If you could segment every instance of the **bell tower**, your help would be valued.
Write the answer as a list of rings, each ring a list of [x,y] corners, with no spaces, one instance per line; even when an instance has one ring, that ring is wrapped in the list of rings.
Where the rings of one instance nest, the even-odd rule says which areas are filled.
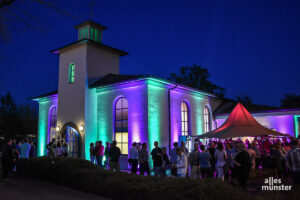
[[[119,60],[120,56],[128,55],[127,53],[112,47],[103,44],[102,38],[102,34],[106,27],[90,20],[89,20],[74,26],[78,31],[77,41],[52,51],[54,54],[59,55],[59,68],[58,91],[58,103],[57,126],[63,127],[67,124],[72,124],[78,128],[81,127],[86,127],[80,134],[82,151],[80,155],[82,157],[86,156],[84,147],[86,144],[85,138],[92,138],[94,134],[90,127],[97,127],[90,125],[95,122],[91,122],[95,118],[91,112],[96,112],[95,101],[95,89],[90,89],[89,85],[100,78],[110,73],[119,74]],[[90,136],[86,135],[85,132],[87,132]],[[88,119],[89,116],[92,119]]]
[[[102,43],[102,32],[107,29],[106,27],[94,22],[90,20],[89,20],[82,23],[75,26],[75,27],[78,31],[78,40],[89,39],[98,43]]]

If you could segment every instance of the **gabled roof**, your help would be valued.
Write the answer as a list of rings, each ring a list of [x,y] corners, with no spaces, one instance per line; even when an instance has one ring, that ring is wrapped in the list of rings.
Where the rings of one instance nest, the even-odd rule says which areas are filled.
[[[85,26],[89,25],[93,26],[97,28],[100,28],[101,30],[105,30],[108,28],[105,26],[101,25],[98,23],[91,20],[86,20],[88,21],[85,21],[79,24],[74,26],[77,30],[78,29]]]
[[[41,98],[53,96],[58,94],[58,90],[53,91],[49,92],[48,92],[41,95],[29,98],[29,100],[36,100]]]
[[[101,43],[96,42],[92,40],[85,38],[64,46],[54,50],[50,51],[51,53],[56,54],[60,54],[60,52],[68,48],[70,48],[78,46],[84,44],[90,44],[94,45],[99,48],[109,51],[110,51],[119,55],[122,56],[128,55],[128,53],[124,51],[111,47],[107,45],[105,45]]]
[[[254,118],[241,103],[238,103],[232,111],[222,126],[213,131],[210,132],[199,136],[201,138],[218,138],[222,139],[226,138],[247,137],[268,136],[266,135],[280,136],[291,137],[290,135],[281,133],[270,129],[266,128],[257,122]]]
[[[107,74],[107,75],[101,78],[97,81],[91,85],[89,86],[92,88],[103,86],[110,85],[116,83],[118,83],[128,81],[135,80],[141,78],[149,77],[150,76],[142,75],[129,75],[111,74]]]
[[[156,77],[147,75],[130,75],[112,74],[108,74],[106,75],[98,78],[98,80],[93,80],[89,86],[91,88],[95,88],[105,86],[113,85],[119,83],[124,83],[129,81],[152,79],[166,84],[170,84],[170,86],[175,86],[176,84],[176,87],[190,91],[198,92],[204,95],[213,97],[217,97],[213,94],[212,94],[192,88],[189,87],[181,84],[176,83],[171,81]],[[31,98],[32,100],[50,96],[57,94],[58,94],[58,90],[54,90],[56,91],[49,92],[39,96]]]

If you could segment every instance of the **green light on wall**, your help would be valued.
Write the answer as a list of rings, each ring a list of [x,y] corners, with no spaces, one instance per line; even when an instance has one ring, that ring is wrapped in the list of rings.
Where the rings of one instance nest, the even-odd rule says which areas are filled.
[[[158,141],[160,143],[161,130],[162,126],[161,121],[161,113],[163,109],[161,104],[161,100],[160,97],[164,94],[161,94],[165,92],[165,88],[160,87],[155,84],[156,85],[151,85],[150,81],[148,87],[148,139],[149,151],[151,151],[154,141]]]
[[[108,141],[112,141],[113,131],[111,127],[112,127],[112,123],[111,116],[113,112],[112,108],[113,108],[112,104],[112,100],[110,98],[110,94],[106,92],[102,92],[104,93],[98,93],[97,96],[97,140],[100,140],[104,142]]]
[[[299,134],[299,127],[300,129],[299,125],[300,115],[294,115],[294,119],[295,133],[295,138],[298,138]]]
[[[45,156],[47,152],[46,149],[47,138],[48,132],[48,121],[49,109],[53,103],[51,100],[47,99],[41,99],[39,102],[39,111],[38,128],[38,132],[37,151],[37,156]]]

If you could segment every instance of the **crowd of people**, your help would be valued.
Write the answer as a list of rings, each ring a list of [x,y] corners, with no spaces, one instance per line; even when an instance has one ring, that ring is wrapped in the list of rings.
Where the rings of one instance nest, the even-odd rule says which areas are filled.
[[[276,178],[284,178],[290,175],[293,180],[294,184],[300,184],[300,145],[296,139],[289,141],[285,138],[280,138],[272,141],[269,137],[262,137],[260,138],[254,138],[251,142],[246,139],[245,141],[228,139],[219,141],[213,140],[205,141],[205,144],[196,139],[193,144],[193,148],[187,149],[185,142],[173,142],[173,148],[167,152],[167,148],[159,146],[157,141],[154,142],[154,147],[149,155],[147,143],[138,143],[134,142],[129,150],[128,161],[131,167],[131,173],[143,175],[151,175],[149,156],[152,158],[154,175],[164,177],[169,176],[180,177],[203,178],[210,178],[215,177],[225,181],[236,179],[242,187],[246,188],[251,169],[266,168],[270,168],[274,169]],[[12,170],[18,172],[19,163],[23,160],[31,158],[36,156],[35,145],[26,138],[22,141],[18,142],[15,140],[8,139],[2,150],[2,178],[7,178],[8,172]],[[106,142],[104,147],[101,140],[90,144],[90,158],[91,162],[105,168],[115,171],[120,171],[120,161],[121,151],[115,140],[112,143]],[[54,138],[47,146],[48,156],[63,157],[68,157],[68,144],[63,140],[57,142]]]
[[[69,152],[68,149],[68,145],[64,140],[58,141],[54,138],[47,144],[47,148],[48,156],[53,157],[67,157]]]
[[[15,171],[19,176],[19,170],[20,164],[23,160],[27,160],[36,156],[36,148],[34,143],[30,140],[26,138],[25,139],[18,142],[17,142],[15,138],[14,140],[10,139],[6,139],[5,143],[2,149],[2,178],[5,179],[7,178],[10,171]]]
[[[153,169],[154,175],[163,177],[168,176],[199,178],[210,178],[215,177],[227,182],[232,179],[236,179],[242,187],[246,188],[247,182],[251,169],[266,168],[270,168],[274,169],[276,178],[282,178],[286,177],[290,174],[295,184],[299,184],[300,176],[300,149],[298,146],[298,140],[293,140],[288,142],[286,138],[282,138],[272,141],[267,137],[255,138],[250,142],[247,138],[244,142],[241,140],[233,140],[229,139],[217,141],[209,140],[205,145],[199,140],[194,141],[193,149],[189,151],[186,146],[185,142],[173,142],[173,148],[169,150],[169,155],[166,147],[159,147],[159,142],[154,142],[154,147],[149,155],[146,143],[133,143],[128,156],[128,161],[131,167],[131,173],[136,174],[139,172],[140,175],[150,175],[149,156],[151,156],[153,163]],[[121,152],[115,140],[112,144],[106,142],[105,148],[100,140],[95,145],[91,142],[90,149],[91,161],[99,166],[109,168],[115,171],[120,171],[119,162]],[[106,159],[104,165],[101,163],[104,155]]]

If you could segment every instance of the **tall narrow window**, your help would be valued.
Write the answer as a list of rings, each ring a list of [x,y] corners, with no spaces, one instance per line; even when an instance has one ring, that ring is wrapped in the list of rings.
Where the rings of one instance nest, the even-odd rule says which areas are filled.
[[[74,63],[71,63],[69,66],[69,83],[74,83],[75,81],[75,67]]]
[[[55,105],[53,108],[52,106],[49,112],[49,126],[50,128],[48,138],[48,142],[52,141],[52,139],[56,137],[56,132],[55,128],[56,130],[57,120],[57,108]]]
[[[209,108],[206,106],[205,105],[204,112],[204,131],[205,133],[210,131],[210,117]]]
[[[183,136],[188,136],[189,134],[189,114],[187,103],[183,102],[182,101],[181,108],[181,131]]]
[[[124,154],[128,154],[128,102],[126,98],[122,97],[118,99],[115,105],[115,139],[117,142],[117,146],[121,149],[121,153]]]

